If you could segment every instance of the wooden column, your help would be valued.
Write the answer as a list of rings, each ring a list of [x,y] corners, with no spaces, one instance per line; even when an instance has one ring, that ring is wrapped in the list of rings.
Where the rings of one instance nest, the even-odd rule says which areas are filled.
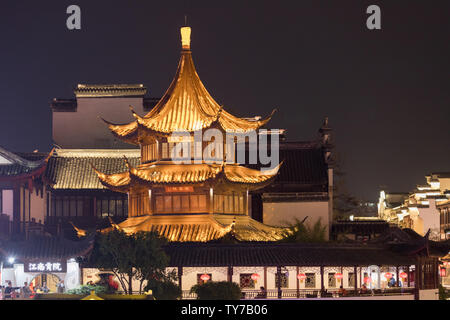
[[[410,278],[410,274],[411,274],[410,270],[410,266],[408,264],[407,269],[407,284],[409,289],[411,283]]]
[[[322,296],[325,290],[324,281],[324,266],[320,266],[321,282],[321,296]]]
[[[358,276],[357,267],[355,264],[354,269],[354,285],[355,295],[357,294],[358,290]]]
[[[264,287],[267,291],[268,288],[267,287],[267,268],[265,265],[264,270]]]
[[[279,266],[277,266],[277,273],[278,279],[277,283],[278,299],[281,299],[282,298],[281,283],[281,267]]]
[[[299,289],[300,289],[299,287],[300,285],[298,277],[299,272],[299,268],[297,265],[296,270],[296,282],[297,294],[297,298],[301,297],[300,296],[300,292]]]
[[[228,282],[232,282],[233,271],[233,267],[232,266],[228,266],[227,271],[227,280]]]
[[[415,284],[414,288],[415,296],[415,300],[419,300],[420,281],[422,280],[420,279],[421,273],[421,264],[420,257],[418,257],[416,258],[415,275],[415,279],[414,284]]]
[[[182,290],[182,282],[183,268],[182,266],[178,266],[178,281],[180,289]]]
[[[399,266],[396,266],[396,287],[399,287]]]

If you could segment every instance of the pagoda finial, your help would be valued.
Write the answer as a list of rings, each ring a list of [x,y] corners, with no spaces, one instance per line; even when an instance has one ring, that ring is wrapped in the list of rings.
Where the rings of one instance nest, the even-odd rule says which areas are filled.
[[[191,32],[191,28],[186,26],[185,26],[180,29],[181,36],[182,48],[184,50],[190,50]]]

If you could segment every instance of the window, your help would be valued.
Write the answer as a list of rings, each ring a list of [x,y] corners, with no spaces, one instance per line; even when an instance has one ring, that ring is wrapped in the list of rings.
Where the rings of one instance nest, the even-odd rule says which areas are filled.
[[[335,288],[336,286],[336,282],[335,273],[328,273],[328,287],[331,288]]]
[[[245,274],[240,274],[240,287],[244,289],[245,288],[249,289],[254,288],[255,288],[255,282],[251,277],[252,274],[248,273],[243,273]]]
[[[223,195],[219,194],[214,194],[214,211],[218,213],[239,213],[244,214],[244,195],[242,194]]]
[[[348,273],[348,287],[354,287],[355,285],[355,274],[353,273]]]
[[[306,274],[305,284],[305,288],[315,288],[316,286],[316,277],[315,273],[306,273],[305,276]]]
[[[175,194],[171,195],[159,195],[155,196],[155,213],[173,213],[196,212],[200,213],[203,212],[207,212],[208,209],[207,196],[203,194],[192,194],[186,195]]]
[[[288,288],[288,273],[286,272],[282,273],[281,274],[281,283],[280,287],[283,288]],[[279,276],[278,272],[276,275],[275,273],[275,287],[277,287],[278,289]]]

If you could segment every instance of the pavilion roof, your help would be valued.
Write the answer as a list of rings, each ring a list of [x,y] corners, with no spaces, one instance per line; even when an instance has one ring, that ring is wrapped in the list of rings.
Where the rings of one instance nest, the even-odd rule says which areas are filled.
[[[140,116],[133,112],[133,114],[136,120],[127,124],[115,124],[105,121],[108,125],[109,129],[118,137],[128,142],[137,144],[140,135],[138,132],[143,129],[149,132],[164,134],[169,134],[176,131],[191,132],[211,127],[216,124],[226,131],[246,132],[257,129],[266,124],[270,119],[272,115],[265,119],[261,120],[257,117],[251,119],[247,118],[240,118],[233,115],[228,112],[214,100],[205,87],[197,74],[193,61],[190,47],[183,46],[179,63],[174,79],[163,96],[152,110],[144,116]]]
[[[263,171],[249,168],[235,164],[222,163],[218,164],[213,163],[209,164],[204,162],[197,164],[184,164],[180,165],[170,161],[161,161],[152,163],[142,164],[136,167],[128,166],[128,170],[120,173],[106,174],[94,168],[102,184],[111,189],[119,191],[128,191],[131,185],[137,182],[154,185],[200,184],[211,181],[223,181],[227,183],[242,184],[251,187],[256,187],[274,178],[278,173],[281,163],[273,169]]]
[[[165,237],[170,241],[183,242],[203,242],[221,239],[223,237],[231,233],[236,241],[273,241],[280,240],[285,228],[274,227],[263,224],[245,215],[206,214],[198,215],[184,214],[186,215],[151,215],[135,217],[131,217],[118,224],[112,224],[112,227],[101,230],[102,232],[106,232],[110,231],[114,228],[119,229],[127,233],[135,233],[141,231],[154,231]]]
[[[349,266],[388,265],[411,265],[415,263],[415,256],[400,255],[382,246],[341,245],[332,243],[246,243],[228,244],[194,243],[187,244],[171,243],[164,248],[170,258],[170,266],[198,267],[207,266],[215,267],[236,266]]]

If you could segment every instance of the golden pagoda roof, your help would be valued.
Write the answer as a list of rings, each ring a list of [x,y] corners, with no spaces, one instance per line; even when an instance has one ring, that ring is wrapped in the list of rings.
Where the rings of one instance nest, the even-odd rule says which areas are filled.
[[[184,38],[179,64],[174,79],[161,99],[149,113],[142,117],[133,112],[133,114],[136,120],[127,124],[115,124],[105,121],[108,125],[109,129],[118,137],[132,143],[138,143],[138,133],[139,129],[145,129],[151,132],[166,134],[179,131],[192,132],[210,127],[216,123],[226,131],[245,132],[255,130],[266,124],[270,119],[272,115],[265,119],[261,120],[257,117],[252,119],[244,118],[239,118],[226,111],[214,100],[205,87],[197,74],[193,61],[190,46],[186,44],[188,41]]]
[[[101,230],[101,232],[110,232],[113,228],[124,231],[127,235],[141,231],[154,231],[165,237],[170,241],[187,242],[204,242],[219,239],[232,231],[237,240],[242,241],[275,241],[281,239],[286,229],[282,228],[265,225],[245,215],[224,215],[220,214],[192,215],[187,214],[185,215],[151,215],[136,217],[130,217],[121,223],[112,225],[112,227]]]
[[[112,174],[105,174],[94,168],[95,171],[103,185],[117,191],[128,191],[133,181],[156,185],[185,184],[200,184],[215,179],[223,179],[227,182],[248,185],[257,185],[266,182],[275,177],[279,170],[281,163],[273,169],[264,171],[252,169],[235,164],[229,164],[225,163],[219,164],[209,164],[204,162],[197,164],[179,164],[169,161],[161,161],[152,163],[142,164],[136,167],[131,166],[127,163],[128,170],[124,172]]]

